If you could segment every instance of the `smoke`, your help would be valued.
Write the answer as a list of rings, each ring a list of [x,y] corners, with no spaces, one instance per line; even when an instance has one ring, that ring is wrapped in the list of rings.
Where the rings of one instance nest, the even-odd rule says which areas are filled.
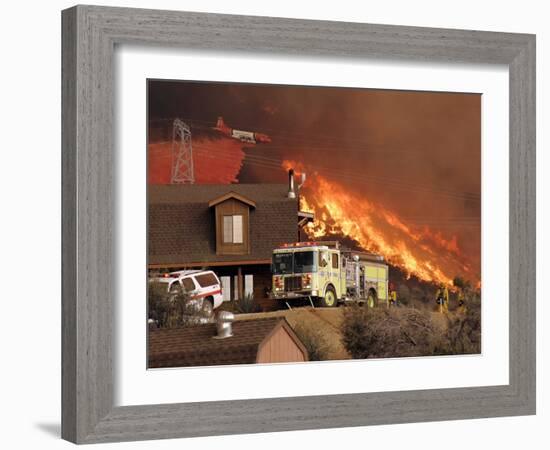
[[[214,139],[206,137],[201,137],[192,140],[195,183],[203,184],[226,184],[238,182],[238,176],[243,164],[244,152],[241,144],[233,139],[223,138]],[[172,151],[172,141],[163,141],[148,144],[148,184],[169,184],[171,179]]]
[[[188,121],[192,127],[197,181],[227,183],[286,182],[286,174],[280,164],[285,159],[298,161],[314,170],[329,181],[339,183],[355,196],[380,205],[400,218],[404,224],[416,230],[428,229],[433,249],[444,249],[437,242],[447,242],[446,254],[452,254],[455,248],[474,274],[480,274],[481,257],[481,96],[477,94],[447,93],[240,84],[150,81],[149,86],[149,111],[150,129],[158,125],[158,119],[178,117]],[[244,147],[241,142],[208,134],[220,114],[232,128],[265,133],[273,139],[271,144]],[[155,161],[151,152],[149,182],[166,182],[167,178],[157,174],[167,169]],[[211,158],[204,171],[200,170],[199,147],[204,145],[206,154]],[[156,135],[150,133],[150,150],[154,150]],[[170,122],[166,121],[164,128],[169,131]],[[310,176],[308,183],[316,183]]]

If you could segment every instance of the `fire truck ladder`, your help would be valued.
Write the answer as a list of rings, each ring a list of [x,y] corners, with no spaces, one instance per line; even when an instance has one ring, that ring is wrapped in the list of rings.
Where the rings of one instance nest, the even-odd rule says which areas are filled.
[[[175,119],[173,123],[172,157],[171,184],[191,184],[195,183],[194,172],[191,132],[189,126],[179,119]]]

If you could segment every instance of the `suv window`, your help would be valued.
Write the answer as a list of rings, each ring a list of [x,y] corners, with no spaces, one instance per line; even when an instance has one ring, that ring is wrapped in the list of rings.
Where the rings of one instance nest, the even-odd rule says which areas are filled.
[[[202,288],[207,287],[215,284],[219,284],[217,279],[213,273],[206,273],[199,275],[195,276],[196,281],[197,281]]]
[[[182,284],[185,291],[190,292],[194,290],[195,290],[195,284],[191,278],[183,278],[181,281]]]
[[[319,254],[319,262],[318,264],[320,268],[325,268],[328,264],[328,259],[329,257],[327,252],[325,251],[319,251],[318,256]]]

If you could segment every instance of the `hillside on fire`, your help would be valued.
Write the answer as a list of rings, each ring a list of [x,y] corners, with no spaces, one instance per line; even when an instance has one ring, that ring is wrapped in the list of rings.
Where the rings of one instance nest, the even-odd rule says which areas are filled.
[[[148,115],[147,172],[148,320],[155,347],[151,357],[155,367],[309,361],[335,359],[475,354],[481,351],[481,95],[466,93],[401,91],[349,88],[148,80]],[[247,343],[248,354],[234,353],[234,358],[222,359]]]

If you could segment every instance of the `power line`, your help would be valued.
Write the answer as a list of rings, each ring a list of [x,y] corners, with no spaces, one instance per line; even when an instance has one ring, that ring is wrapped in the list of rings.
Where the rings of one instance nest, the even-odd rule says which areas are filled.
[[[299,141],[306,143],[307,146],[302,145],[298,146],[303,149],[316,150],[321,149],[354,152],[389,154],[401,155],[410,154],[412,157],[412,153],[405,149],[373,149],[373,144],[360,139],[350,138],[349,134],[345,136],[345,139],[339,136],[329,135],[316,133],[303,133],[297,132],[293,133],[285,132],[281,132],[281,130],[267,127],[262,127],[262,131],[275,131],[275,133],[269,133],[270,137],[273,137],[284,140],[289,140],[293,142]],[[199,119],[187,118],[183,118],[189,122],[198,122],[210,125],[193,125],[193,127],[201,129],[213,129],[214,122]],[[271,149],[288,149],[288,146],[278,146],[270,144],[265,146]],[[325,145],[328,141],[333,141],[333,145],[323,146],[316,145],[311,147],[312,143],[318,142]],[[359,145],[361,147],[351,147],[348,145],[342,146],[342,141]],[[168,121],[172,119],[152,119],[156,121]]]
[[[324,150],[335,152],[335,154],[346,153],[381,154],[385,156],[391,155],[399,157],[402,159],[404,155],[414,156],[411,152],[399,150],[392,150],[384,149],[374,150],[370,144],[368,150],[363,147],[353,147],[338,145],[326,145],[326,141],[332,139],[336,139],[338,144],[341,144],[341,138],[331,137],[328,136],[324,137],[321,136],[323,145],[307,146],[297,146],[301,150],[317,151]],[[480,199],[480,195],[475,193],[467,192],[459,192],[447,189],[439,189],[439,191],[445,191],[448,193],[476,200]],[[290,133],[281,133],[279,134],[273,134],[270,136],[286,139],[296,139]],[[287,150],[291,150],[286,146],[279,146],[268,144],[265,148],[274,150],[278,149]],[[320,136],[317,134],[313,136],[305,135],[308,143],[314,142]],[[381,181],[386,182],[386,178],[370,174],[368,174],[369,177]],[[185,120],[211,124],[213,122],[196,119],[188,118]],[[403,184],[402,180],[389,180],[390,183],[399,183]],[[270,159],[276,163],[282,162],[282,160]],[[368,144],[361,141],[355,140],[364,146]],[[212,129],[212,127],[197,126],[200,128],[207,128]],[[161,144],[167,141],[161,141],[154,144]],[[160,121],[166,121],[170,119],[157,119]],[[423,189],[434,190],[427,187],[421,187]],[[269,157],[262,157],[267,160]],[[357,176],[352,173],[351,176]],[[416,187],[420,187],[417,183]],[[362,173],[360,176],[364,176]]]
[[[469,198],[475,200],[480,199],[480,195],[475,193],[452,190],[445,188],[435,189],[432,187],[415,183],[405,182],[400,179],[391,179],[368,173],[367,177],[385,182],[398,183],[407,188],[412,187],[430,191],[431,192],[446,193],[461,197]],[[284,159],[268,157],[267,156],[245,153],[245,161],[251,161],[259,163],[264,163],[274,168],[281,168]],[[345,177],[350,177],[356,179],[360,177],[361,179],[365,178],[365,174],[356,173],[339,169],[335,169],[331,167],[316,164],[312,166],[316,170],[318,169],[331,172],[336,172]],[[211,153],[225,153],[223,150],[212,147],[206,147],[199,145],[195,145],[195,148],[201,148]],[[162,150],[149,150],[159,152]]]
[[[365,175],[319,165],[315,165],[313,170],[332,175],[337,175],[338,178],[351,180],[357,184],[368,186],[372,186],[371,179],[385,187],[403,190],[410,192],[421,193],[427,193],[461,200],[480,201],[480,196],[474,193],[454,191],[447,189],[436,189],[428,186],[404,182],[400,180],[387,178],[371,174]],[[257,155],[246,154],[242,162],[253,166],[267,169],[280,170],[282,167],[283,160],[265,157]],[[198,145],[195,145],[196,153],[209,158],[234,162],[235,158],[222,150]],[[155,156],[157,159],[169,157],[169,155]]]

